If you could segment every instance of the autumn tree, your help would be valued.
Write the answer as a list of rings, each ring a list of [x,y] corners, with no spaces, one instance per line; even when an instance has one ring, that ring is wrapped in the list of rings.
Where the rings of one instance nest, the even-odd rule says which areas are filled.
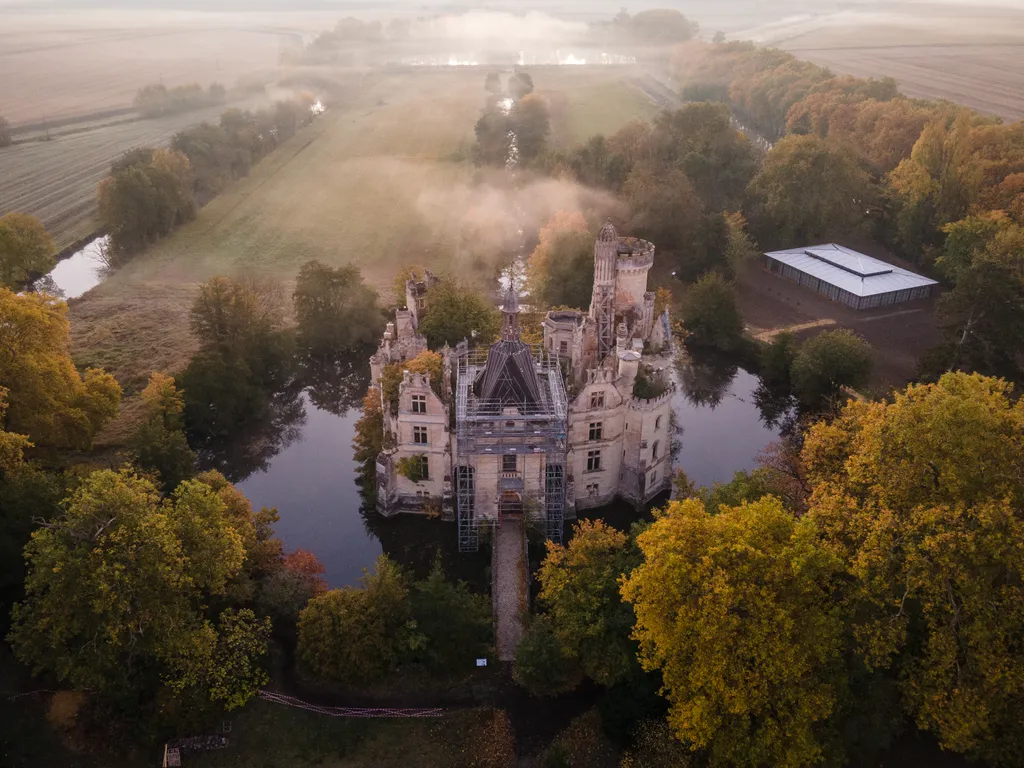
[[[539,232],[539,242],[527,261],[527,277],[529,289],[534,301],[542,306],[558,306],[585,307],[589,304],[593,283],[594,266],[593,257],[594,239],[582,214],[558,211]]]
[[[790,374],[791,381],[796,394],[805,404],[813,406],[838,395],[843,388],[860,389],[868,384],[873,367],[874,353],[869,343],[848,329],[840,329],[822,332],[801,344],[793,359]]]
[[[384,367],[381,377],[380,386],[384,401],[396,407],[400,392],[400,386],[404,378],[404,372],[423,374],[429,376],[432,390],[439,395],[443,390],[443,358],[441,354],[429,350],[425,350],[409,361],[391,363]]]
[[[584,673],[598,684],[609,686],[626,678],[635,662],[636,649],[629,636],[634,620],[632,607],[622,602],[619,592],[619,578],[630,573],[638,559],[626,535],[598,521],[579,521],[567,546],[547,542],[547,553],[538,575],[541,588],[539,599],[552,623],[559,640],[578,661]]]
[[[15,288],[21,287],[30,279],[48,273],[54,266],[54,245],[43,224],[37,218],[24,214],[10,213],[0,217],[0,287]]]
[[[376,470],[376,460],[383,447],[384,433],[384,423],[380,390],[372,386],[367,392],[363,400],[362,413],[355,426],[355,433],[353,439],[353,457],[358,466],[358,481],[364,495],[368,494],[372,496],[375,492]]]
[[[377,304],[376,292],[364,283],[359,269],[351,265],[333,268],[312,259],[303,265],[298,276],[293,298],[298,325],[298,342],[312,354],[328,354],[375,342],[383,329],[384,319]]]
[[[857,584],[847,611],[856,619],[855,646],[869,666],[888,672],[898,681],[903,707],[921,728],[933,733],[945,748],[1006,765],[1018,765],[1024,755],[1024,734],[1018,714],[1024,691],[1022,648],[1024,617],[1024,525],[1020,513],[1024,490],[1021,476],[1024,405],[1012,398],[1008,383],[1000,380],[958,373],[945,375],[934,385],[912,385],[888,402],[850,402],[834,422],[815,425],[807,435],[803,457],[813,489],[807,520],[821,531],[827,547],[843,561],[845,573]]]
[[[759,243],[781,247],[833,241],[856,235],[864,231],[868,214],[877,205],[877,193],[870,176],[852,152],[843,145],[813,136],[788,136],[778,142],[767,156],[761,169],[751,182],[747,191],[749,220]]]
[[[411,615],[408,583],[400,568],[384,555],[377,560],[373,574],[364,571],[361,587],[346,587],[329,591],[311,600],[299,616],[298,633],[298,656],[314,674],[329,680],[342,683],[364,683],[378,679],[394,669],[413,650],[423,644],[422,635],[417,631]]]
[[[637,619],[634,637],[640,642],[640,660],[646,669],[660,669],[670,707],[668,721],[675,735],[693,749],[705,749],[712,765],[753,767],[767,765],[812,766],[834,758],[833,718],[840,707],[844,682],[844,627],[840,609],[831,596],[843,563],[816,540],[814,526],[784,510],[778,500],[768,497],[757,502],[711,514],[696,500],[672,503],[637,540],[645,560],[623,581],[622,596],[633,605]]]
[[[189,159],[179,151],[157,149],[153,150],[132,150],[113,164],[111,175],[101,182],[98,189],[98,205],[100,218],[109,235],[113,258],[121,260],[153,241],[168,234],[176,227],[194,218],[198,207],[193,191],[193,170]]]
[[[628,224],[629,231],[646,238],[663,248],[684,250],[693,243],[699,234],[703,223],[704,208],[689,179],[678,169],[660,167],[652,163],[641,163],[634,167],[623,185],[622,193],[632,212],[632,217]]]
[[[246,701],[268,680],[257,664],[266,651],[267,622],[257,622],[250,612],[223,611],[215,624],[202,611],[209,597],[223,595],[246,557],[242,539],[225,514],[225,506],[209,487],[195,480],[182,483],[172,497],[163,501],[152,484],[130,473],[105,470],[91,474],[69,500],[64,514],[43,526],[25,550],[29,566],[25,601],[15,607],[9,640],[17,657],[31,668],[75,689],[88,689],[110,700],[140,697],[151,700],[162,684],[174,691],[201,690],[207,699],[233,709]]]
[[[737,306],[735,294],[733,286],[716,273],[708,273],[690,288],[685,296],[681,319],[690,339],[697,345],[716,348],[728,351],[736,348],[740,341],[744,330],[744,322]]]
[[[189,447],[185,436],[183,415],[185,404],[183,394],[176,388],[174,378],[162,373],[153,373],[146,387],[141,394],[143,405],[143,423],[132,439],[131,446],[135,465],[142,470],[156,473],[160,486],[165,493],[173,491],[180,483],[193,475],[196,457]]]
[[[0,287],[0,328],[5,329],[0,339],[0,386],[8,390],[7,430],[28,436],[37,447],[88,449],[94,436],[117,412],[121,391],[114,378],[98,369],[88,369],[82,377],[70,356],[70,329],[66,304],[35,293],[17,294]]]
[[[324,578],[325,566],[313,553],[299,549],[283,557],[279,565],[268,575],[260,580],[255,601],[259,610],[272,619],[275,633],[287,637],[291,642],[295,641],[296,627],[299,615],[311,599],[327,591],[327,583]]]
[[[437,349],[447,344],[453,347],[465,338],[476,344],[489,344],[496,338],[500,330],[500,314],[486,298],[467,285],[445,277],[429,290],[429,308],[419,325],[419,331],[426,336],[430,347]]]

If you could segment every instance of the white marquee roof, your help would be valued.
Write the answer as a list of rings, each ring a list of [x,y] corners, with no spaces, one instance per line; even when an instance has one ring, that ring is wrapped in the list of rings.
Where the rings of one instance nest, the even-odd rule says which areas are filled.
[[[825,244],[806,248],[799,248],[766,253],[767,256],[855,295],[863,297],[934,285],[936,281],[836,244]]]

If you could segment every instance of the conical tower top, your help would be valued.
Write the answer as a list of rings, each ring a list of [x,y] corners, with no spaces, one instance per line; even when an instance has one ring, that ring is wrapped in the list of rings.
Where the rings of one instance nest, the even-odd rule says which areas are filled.
[[[506,292],[502,309],[503,322],[502,327],[502,339],[506,341],[520,341],[520,334],[518,326],[518,297],[513,283],[511,281],[509,287]]]

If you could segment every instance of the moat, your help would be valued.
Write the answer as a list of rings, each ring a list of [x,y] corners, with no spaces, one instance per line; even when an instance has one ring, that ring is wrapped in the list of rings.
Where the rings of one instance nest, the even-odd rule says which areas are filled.
[[[416,572],[426,573],[439,550],[447,571],[483,586],[486,582],[482,567],[487,555],[459,555],[455,523],[404,515],[390,520],[367,508],[361,495],[352,448],[360,398],[369,382],[362,365],[326,386],[321,382],[281,397],[280,416],[257,435],[248,437],[249,445],[219,454],[216,464],[237,482],[254,506],[276,506],[281,518],[275,529],[288,550],[300,548],[314,552],[326,566],[326,578],[332,587],[354,584],[382,551]],[[754,469],[758,453],[780,434],[775,423],[767,424],[756,399],[759,377],[721,356],[696,355],[683,366],[673,408],[682,431],[677,437],[681,444],[674,463],[701,486],[730,480],[736,471]],[[609,523],[623,527],[641,514],[616,504],[607,510]],[[601,508],[586,512],[588,518],[602,516]]]

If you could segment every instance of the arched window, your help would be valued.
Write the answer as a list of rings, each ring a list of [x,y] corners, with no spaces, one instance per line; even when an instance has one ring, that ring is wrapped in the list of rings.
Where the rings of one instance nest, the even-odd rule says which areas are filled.
[[[662,422],[663,417],[659,415],[656,419],[655,424],[655,431],[660,430]]]
[[[652,461],[658,460],[660,443],[656,441],[653,445],[652,450]]]

